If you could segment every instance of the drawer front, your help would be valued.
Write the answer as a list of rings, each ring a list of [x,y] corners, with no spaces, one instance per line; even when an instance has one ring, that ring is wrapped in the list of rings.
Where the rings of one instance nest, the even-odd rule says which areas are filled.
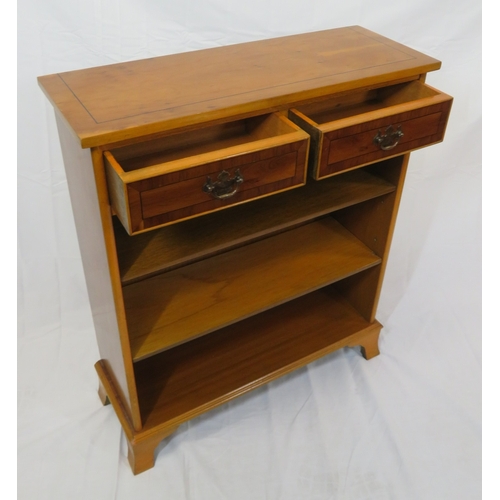
[[[318,178],[327,177],[336,173],[392,156],[408,152],[443,140],[446,126],[451,106],[451,100],[440,104],[402,113],[376,120],[366,122],[324,134],[317,174]]]
[[[309,133],[312,139],[310,165],[310,173],[313,178],[319,179],[390,157],[402,154],[443,140],[452,102],[451,97],[418,81],[411,82],[362,92],[321,102],[290,110],[290,119]]]
[[[306,168],[307,140],[301,141],[227,159],[129,184],[127,188],[131,207],[136,207],[131,213],[132,226],[137,229],[147,229],[223,208],[289,188],[304,184]],[[228,188],[224,189],[224,176],[226,176]],[[208,185],[216,186],[210,193]],[[217,184],[221,187],[218,195]]]

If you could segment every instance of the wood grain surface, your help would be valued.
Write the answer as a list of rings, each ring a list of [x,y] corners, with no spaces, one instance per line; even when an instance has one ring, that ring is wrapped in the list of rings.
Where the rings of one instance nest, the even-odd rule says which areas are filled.
[[[123,293],[128,323],[132,354],[135,361],[154,354],[290,300],[380,263],[380,259],[332,218],[328,217],[236,249],[124,287]]]
[[[78,142],[65,123],[56,115],[57,123],[76,227],[96,336],[98,341],[99,351],[126,414],[135,429],[141,429],[141,424],[137,396],[122,296],[109,201],[107,196],[106,181],[101,155],[93,156],[91,151],[81,149]]]
[[[364,336],[374,329],[380,330],[380,323],[370,323],[362,318],[350,304],[332,289],[327,287],[231,326],[137,363],[136,372],[142,415],[146,430],[157,426],[178,424],[306,364],[336,349],[349,345],[362,345]]]
[[[354,204],[392,192],[396,187],[379,176],[372,175],[365,169],[359,169],[321,182],[310,181],[303,187],[234,207],[223,212],[218,212],[133,236],[129,236],[119,222],[115,220],[115,231],[122,283],[126,285],[153,275],[212,255],[220,252],[284,230]]]
[[[68,72],[40,77],[39,82],[46,95],[60,111],[80,140],[82,147],[90,147],[216,120],[226,121],[235,115],[252,116],[337,92],[378,85],[388,81],[417,79],[420,74],[439,69],[440,62],[363,28],[355,26],[191,52]]]
[[[238,121],[227,126],[213,126],[163,139],[115,149],[104,153],[110,195],[113,208],[129,234],[135,234],[180,220],[191,218],[210,211],[217,210],[299,186],[305,183],[310,136],[281,114],[274,113],[256,118]],[[216,183],[221,172],[227,172],[233,178],[238,174],[243,180],[231,197],[219,199],[202,189],[209,178]]]
[[[385,158],[405,153],[443,140],[453,98],[418,81],[365,92],[354,93],[348,99],[336,98],[290,110],[289,117],[311,135],[312,153],[310,157],[309,168],[313,178],[319,179]],[[383,134],[390,125],[401,128],[404,134],[395,147],[389,150],[383,150],[373,141],[378,132]]]
[[[441,62],[358,26],[354,26],[55,74],[38,78],[41,87],[55,108],[101,359],[96,365],[101,400],[112,404],[124,429],[134,474],[153,467],[156,445],[185,421],[342,347],[361,346],[366,359],[377,355],[380,324],[374,319],[409,158],[409,151],[443,140],[452,98],[424,84],[426,72],[438,70]],[[199,181],[214,180],[224,168],[233,176],[239,168],[247,184],[227,201],[202,199]],[[404,136],[394,150],[380,152],[372,138],[381,128],[402,124]],[[320,181],[304,177],[310,142],[312,177],[331,177]]]

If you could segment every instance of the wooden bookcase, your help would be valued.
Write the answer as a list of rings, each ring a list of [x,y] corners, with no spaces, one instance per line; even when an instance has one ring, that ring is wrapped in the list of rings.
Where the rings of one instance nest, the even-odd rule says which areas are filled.
[[[153,466],[155,446],[183,422],[339,348],[359,346],[367,359],[378,354],[379,325],[375,315],[410,151],[442,141],[453,99],[424,83],[427,72],[439,69],[440,62],[360,27],[350,27],[39,77],[40,85],[54,106],[101,359],[96,363],[101,401],[112,404],[127,436],[131,467],[136,474]]]

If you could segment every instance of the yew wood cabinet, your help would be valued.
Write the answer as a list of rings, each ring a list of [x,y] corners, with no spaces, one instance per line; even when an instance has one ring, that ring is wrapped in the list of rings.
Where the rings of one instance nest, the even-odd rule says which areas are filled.
[[[128,439],[130,463],[135,474],[154,466],[155,447],[184,422],[339,348],[359,346],[367,359],[377,355],[380,328],[375,315],[410,151],[442,141],[453,98],[425,84],[425,73],[439,69],[441,62],[360,27],[349,27],[173,55],[40,77],[38,82],[54,106],[101,359],[96,363],[101,400],[112,404]]]

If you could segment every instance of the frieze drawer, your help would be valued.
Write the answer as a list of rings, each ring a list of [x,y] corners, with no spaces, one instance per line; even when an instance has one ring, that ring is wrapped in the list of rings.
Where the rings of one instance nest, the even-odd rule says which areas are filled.
[[[412,82],[337,97],[290,110],[290,119],[299,125],[311,135],[312,141],[310,165],[310,173],[313,178],[320,179],[386,158],[404,153],[442,141],[451,107],[452,101],[451,97],[417,80]]]
[[[309,136],[284,116],[274,113],[169,136],[165,138],[106,151],[104,156],[111,200],[114,211],[130,235],[265,196],[305,184]]]

